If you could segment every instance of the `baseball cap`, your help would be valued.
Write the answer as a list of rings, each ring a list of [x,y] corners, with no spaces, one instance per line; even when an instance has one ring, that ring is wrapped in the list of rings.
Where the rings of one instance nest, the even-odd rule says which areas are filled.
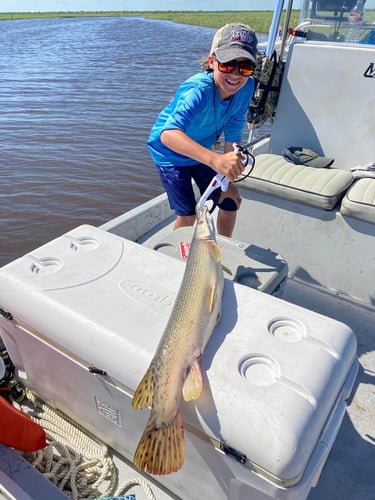
[[[239,23],[231,23],[225,25],[218,30],[214,37],[210,53],[215,55],[219,62],[225,63],[237,58],[247,58],[256,65],[257,65],[256,57],[258,52],[257,47],[258,40],[254,31],[247,25]]]
[[[326,157],[320,156],[317,153],[310,149],[299,147],[291,147],[289,148],[284,148],[282,152],[285,159],[293,163],[297,164],[304,165],[316,168],[324,168],[330,166],[334,161],[334,159]]]

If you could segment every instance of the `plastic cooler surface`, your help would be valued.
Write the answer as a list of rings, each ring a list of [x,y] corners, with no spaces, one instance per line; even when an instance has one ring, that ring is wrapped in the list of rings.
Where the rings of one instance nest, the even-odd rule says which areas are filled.
[[[226,279],[222,307],[222,317],[211,338],[203,357],[204,391],[198,402],[183,404],[183,419],[207,435],[246,455],[247,459],[276,478],[295,484],[303,473],[355,359],[356,341],[353,333],[346,325]],[[0,269],[0,306],[43,335],[48,341],[71,352],[107,373],[107,377],[118,381],[134,391],[145,372],[161,338],[181,282],[185,266],[183,262],[91,226],[81,226]],[[13,361],[21,370],[28,353]],[[12,352],[12,340],[5,332],[4,339]],[[29,353],[30,358],[39,354]]]

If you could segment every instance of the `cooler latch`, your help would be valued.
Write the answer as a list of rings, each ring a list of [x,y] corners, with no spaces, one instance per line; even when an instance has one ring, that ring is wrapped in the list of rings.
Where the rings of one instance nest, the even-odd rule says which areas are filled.
[[[9,320],[12,320],[13,318],[12,314],[4,309],[0,307],[0,315]]]
[[[220,442],[220,450],[224,452],[226,454],[231,456],[236,459],[236,460],[242,464],[246,464],[247,460],[247,459],[246,455],[225,444],[224,442]]]

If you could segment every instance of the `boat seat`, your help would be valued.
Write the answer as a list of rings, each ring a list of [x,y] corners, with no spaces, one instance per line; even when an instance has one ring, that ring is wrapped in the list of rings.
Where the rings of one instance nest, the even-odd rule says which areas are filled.
[[[353,181],[353,176],[350,172],[339,169],[327,168],[316,168],[303,165],[297,165],[286,160],[281,155],[271,154],[261,154],[256,157],[255,164],[250,176],[238,184],[241,188],[253,190],[273,195],[285,199],[328,210],[331,210],[343,196]]]
[[[353,184],[344,197],[341,204],[340,211],[343,215],[348,216],[368,222],[375,223],[375,178],[361,178]]]

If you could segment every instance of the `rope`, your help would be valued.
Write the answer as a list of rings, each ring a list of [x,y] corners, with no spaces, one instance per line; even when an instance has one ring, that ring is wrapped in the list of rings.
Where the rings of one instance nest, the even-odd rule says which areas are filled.
[[[139,486],[142,487],[148,499],[152,500],[156,500],[156,497],[154,495],[152,490],[149,485],[145,480],[140,477],[138,478],[131,479],[126,482],[126,483],[116,490],[115,496],[118,496],[123,495],[128,492],[131,488],[135,486]]]
[[[24,453],[24,457],[40,472],[67,496],[73,500],[92,500],[103,497],[119,496],[135,486],[141,486],[149,500],[157,500],[147,482],[140,477],[128,480],[120,487],[116,487],[118,483],[118,471],[112,459],[109,455],[109,449],[106,444],[58,410],[53,408],[39,398],[31,391],[27,389],[26,394],[27,401],[21,405],[13,404],[44,428],[49,445],[43,449],[30,453]]]

